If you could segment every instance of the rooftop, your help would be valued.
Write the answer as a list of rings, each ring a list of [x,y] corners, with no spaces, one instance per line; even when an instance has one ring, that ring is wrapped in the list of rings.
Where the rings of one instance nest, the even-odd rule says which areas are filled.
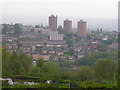
[[[53,14],[48,17],[55,17]],[[56,17],[57,17],[57,16],[56,15]]]

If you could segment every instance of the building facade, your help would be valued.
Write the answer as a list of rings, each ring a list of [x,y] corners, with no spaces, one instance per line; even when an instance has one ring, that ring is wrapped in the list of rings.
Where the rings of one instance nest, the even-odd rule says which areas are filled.
[[[52,15],[50,16],[49,17],[49,29],[53,30],[53,31],[57,30],[57,16]]]
[[[52,34],[49,36],[49,40],[63,40],[63,34]]]
[[[87,22],[82,20],[81,20],[77,22],[77,33],[82,35],[85,36],[86,34],[87,26]]]
[[[65,32],[69,33],[72,32],[72,21],[68,19],[64,20],[64,26],[63,24]]]

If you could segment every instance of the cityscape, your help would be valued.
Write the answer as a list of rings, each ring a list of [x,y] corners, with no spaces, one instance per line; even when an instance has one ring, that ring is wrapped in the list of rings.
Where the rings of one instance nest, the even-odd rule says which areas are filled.
[[[72,29],[72,21],[68,19],[64,20],[64,25],[63,29],[62,26],[57,27],[57,16],[52,15],[50,16],[49,17],[49,27],[44,27],[41,23],[41,26],[37,25],[34,27],[30,26],[26,26],[18,23],[15,24],[16,27],[20,28],[20,30],[16,32],[13,30],[11,29],[15,26],[14,25],[4,24],[1,26],[5,28],[3,30],[7,28],[10,28],[10,30],[5,32],[3,32],[3,45],[4,45],[11,51],[24,52],[29,55],[32,56],[33,60],[39,60],[37,59],[42,58],[45,60],[49,60],[50,58],[54,59],[58,61],[60,57],[65,58],[70,58],[72,62],[78,59],[87,55],[92,54],[92,52],[97,52],[102,51],[100,48],[104,48],[103,49],[104,52],[105,50],[105,48],[103,47],[99,47],[97,46],[102,45],[103,42],[107,41],[107,42],[105,42],[109,44],[109,48],[113,48],[117,49],[118,47],[117,38],[118,32],[116,31],[105,31],[107,32],[102,31],[102,28],[98,28],[96,29],[98,30],[89,32],[87,30],[87,22],[82,20],[79,20],[77,23],[77,32],[74,32]],[[70,49],[73,53],[71,55],[65,56],[64,54],[69,52]],[[114,41],[109,42],[107,40],[112,38],[114,39]],[[97,37],[94,36],[95,33],[99,33]],[[88,32],[88,35],[92,34],[90,35],[92,36],[87,36],[85,39],[85,37],[87,33]],[[106,33],[108,33],[108,35],[103,35]],[[106,52],[112,52],[107,50],[106,50]],[[98,40],[96,39],[100,39],[103,41]],[[109,36],[111,35],[112,37]],[[66,40],[69,39],[71,40]],[[79,38],[79,43],[78,41]],[[115,38],[116,40],[115,42]],[[87,38],[88,37],[90,38]]]
[[[109,23],[115,23],[107,26],[107,22],[103,22],[97,26],[98,23],[94,23],[93,26],[95,28],[90,28],[90,23],[88,19],[84,19],[79,16],[79,19],[75,19],[76,18],[75,14],[74,10],[70,10],[73,12],[73,19],[68,17],[65,18],[60,21],[60,17],[59,13],[54,14],[50,13],[48,16],[44,16],[45,19],[43,23],[41,20],[38,24],[27,24],[20,22],[15,21],[10,23],[6,21],[0,24],[0,30],[3,32],[0,32],[1,53],[2,63],[1,61],[2,73],[0,79],[0,84],[2,85],[2,89],[13,89],[13,88],[17,89],[21,88],[30,89],[41,89],[47,88],[45,89],[53,88],[57,90],[58,88],[67,89],[74,89],[72,88],[79,89],[117,89],[119,88],[120,80],[118,60],[119,60],[119,32],[117,26],[115,22],[111,22]],[[35,21],[33,16],[32,19],[27,21],[28,22]],[[32,10],[27,8],[28,12],[25,13],[28,18],[27,13]],[[101,26],[106,23],[105,28]],[[51,7],[44,7],[45,10]],[[45,3],[49,6],[50,2]],[[56,8],[56,11],[58,7],[55,4]],[[49,22],[45,25],[44,22]],[[34,11],[31,13],[35,15]],[[62,24],[58,23],[62,21]],[[68,9],[63,9],[69,11]],[[66,13],[63,11],[64,15]],[[67,4],[65,4],[67,8]],[[22,6],[19,8],[23,8]],[[47,11],[42,10],[45,12]],[[35,18],[36,22],[37,23],[37,21]],[[35,4],[30,4],[33,5]],[[39,17],[38,20],[39,22]]]
[[[48,27],[45,27],[43,24],[39,25],[35,25],[35,27],[31,26],[24,25],[20,23],[12,24],[2,24],[2,31],[3,29],[2,36],[2,43],[3,47],[7,49],[10,52],[17,52],[15,53],[19,55],[19,54],[24,53],[31,58],[31,65],[36,68],[41,61],[46,62],[52,61],[53,62],[60,63],[60,66],[64,69],[69,69],[74,71],[78,69],[79,65],[88,65],[86,64],[90,61],[86,61],[84,60],[85,58],[95,54],[95,53],[102,54],[101,52],[105,52],[103,53],[106,54],[113,52],[115,55],[117,57],[113,57],[116,59],[117,58],[118,40],[117,41],[118,36],[118,32],[116,31],[103,31],[102,28],[97,28],[96,30],[92,31],[88,31],[87,28],[87,21],[82,20],[78,20],[77,23],[77,30],[74,31],[72,27],[72,20],[66,19],[63,21],[64,23],[63,27],[57,25],[57,20],[58,16],[54,16],[53,14],[48,17],[49,24],[48,22]]]

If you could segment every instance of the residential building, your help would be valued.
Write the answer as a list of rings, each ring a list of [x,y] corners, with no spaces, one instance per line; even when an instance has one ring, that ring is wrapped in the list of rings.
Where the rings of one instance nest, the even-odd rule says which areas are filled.
[[[53,13],[50,17],[49,15],[49,28],[54,31],[57,30],[57,16],[54,16]]]
[[[40,53],[34,53],[32,54],[33,60],[39,60],[41,58],[44,60],[49,60],[51,55],[43,53],[39,54]]]
[[[68,33],[72,32],[72,21],[68,19],[67,18],[64,22],[64,26],[63,24],[64,27],[63,27],[66,33]]]
[[[81,20],[77,22],[77,33],[84,36],[86,35],[87,26],[86,21]]]
[[[49,40],[63,40],[63,34],[52,34],[49,36]]]

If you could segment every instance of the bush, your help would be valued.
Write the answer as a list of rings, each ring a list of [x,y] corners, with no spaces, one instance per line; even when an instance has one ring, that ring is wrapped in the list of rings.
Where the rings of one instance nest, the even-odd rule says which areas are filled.
[[[85,82],[81,82],[79,85],[79,88],[93,88],[104,89],[102,88],[106,89],[104,88],[109,89],[109,88],[114,89],[112,88],[117,89],[118,87],[118,85],[108,84],[100,84],[93,81],[83,81]]]
[[[40,84],[33,85],[29,85],[19,84],[12,86],[9,87],[10,88],[68,88],[68,84],[58,84],[48,83],[50,84],[46,83],[38,83]],[[4,87],[4,88],[8,88],[8,87]]]

